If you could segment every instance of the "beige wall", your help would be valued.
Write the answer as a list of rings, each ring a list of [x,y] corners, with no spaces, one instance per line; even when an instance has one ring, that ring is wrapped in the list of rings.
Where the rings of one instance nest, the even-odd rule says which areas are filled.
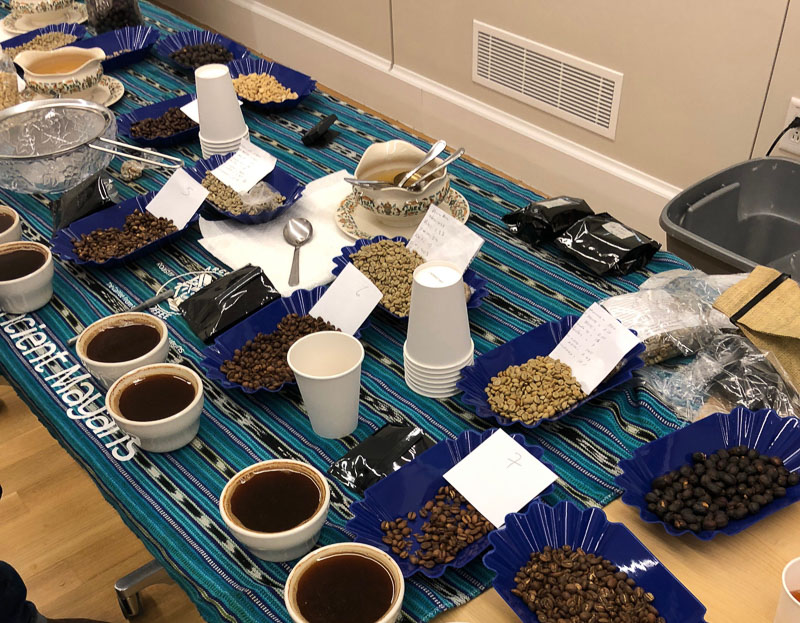
[[[534,2],[527,0],[400,0],[394,2],[395,64],[408,68],[675,185],[684,186],[728,164],[748,158],[756,132],[787,0],[672,0],[619,0],[612,2],[585,0]],[[614,142],[472,82],[471,77],[473,18],[622,72],[624,77],[616,138]]]

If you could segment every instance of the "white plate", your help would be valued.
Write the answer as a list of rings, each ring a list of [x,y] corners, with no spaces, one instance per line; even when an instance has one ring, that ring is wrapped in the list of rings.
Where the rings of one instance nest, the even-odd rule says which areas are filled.
[[[57,23],[82,23],[87,21],[88,17],[86,6],[83,4],[75,3],[67,12],[64,16],[56,19],[38,17],[34,14],[15,15],[9,14],[0,21],[0,26],[10,33],[15,35],[24,34],[33,30]]]
[[[105,75],[100,78],[99,83],[88,92],[81,95],[79,99],[84,99],[103,106],[110,106],[116,103],[121,99],[125,92],[124,84],[117,79],[110,76]],[[22,101],[28,101],[52,99],[45,95],[33,94],[23,92],[21,96]]]
[[[338,208],[335,216],[337,225],[347,236],[355,240],[363,238],[370,238],[381,235],[391,238],[398,236],[409,238],[414,234],[418,224],[404,227],[391,227],[380,221],[375,213],[366,209],[356,200],[355,193],[351,193],[342,202]],[[439,207],[464,224],[468,219],[470,212],[469,204],[462,194],[451,188]]]

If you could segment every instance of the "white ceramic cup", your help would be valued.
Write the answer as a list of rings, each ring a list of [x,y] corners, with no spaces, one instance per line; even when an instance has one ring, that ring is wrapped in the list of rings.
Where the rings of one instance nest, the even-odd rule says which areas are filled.
[[[204,402],[202,379],[190,368],[177,364],[159,363],[144,366],[126,373],[111,385],[106,396],[106,407],[120,429],[139,441],[138,445],[144,450],[152,452],[170,452],[186,445],[197,435]],[[122,416],[119,409],[120,398],[125,389],[137,380],[151,376],[165,374],[178,376],[192,383],[196,395],[191,403],[181,411],[171,416],[159,420],[144,422],[129,420]]]
[[[0,214],[9,215],[14,219],[10,227],[0,233],[0,244],[18,241],[21,239],[21,220],[18,213],[12,208],[6,205],[0,204]]]
[[[228,68],[222,64],[209,64],[196,68],[195,73],[195,78],[200,129],[199,133],[203,141],[214,143],[227,143],[241,138],[247,129]]]
[[[76,351],[79,357],[89,372],[98,379],[105,388],[109,387],[124,374],[135,369],[146,365],[166,362],[169,350],[168,328],[163,320],[149,314],[140,312],[125,312],[100,319],[85,328],[78,338],[76,345]],[[106,329],[131,324],[145,324],[154,328],[159,331],[160,337],[159,341],[153,349],[139,357],[128,361],[118,362],[101,362],[90,359],[87,354],[88,345],[100,332]]]
[[[405,353],[424,368],[455,366],[464,362],[474,348],[471,338],[461,271],[454,264],[444,261],[430,261],[418,267],[414,270]]]
[[[219,507],[222,518],[236,539],[241,542],[258,558],[269,561],[280,562],[297,559],[308,553],[316,544],[321,530],[327,518],[330,502],[330,487],[326,477],[318,470],[309,464],[298,461],[285,459],[278,459],[260,462],[238,472],[225,486],[220,496]],[[307,520],[292,529],[280,532],[270,533],[256,531],[246,528],[231,512],[230,498],[237,484],[253,473],[271,469],[279,469],[300,472],[314,480],[320,491],[320,503],[314,514]],[[280,500],[265,500],[265,504],[280,504]]]
[[[45,256],[45,263],[36,270],[19,278],[0,282],[0,310],[7,312],[20,314],[36,310],[46,305],[52,297],[53,290],[52,285],[54,270],[52,255],[50,249],[43,244],[27,241],[17,241],[0,244],[0,255],[17,250],[36,250]]]
[[[364,356],[364,350],[359,340],[347,334],[334,331],[324,331],[308,335],[296,341],[287,352],[287,361],[295,376],[314,432],[324,438],[341,438],[355,431],[358,421],[359,398],[361,383],[361,366]]]
[[[393,623],[400,618],[405,588],[403,575],[397,563],[386,553],[372,546],[360,543],[338,543],[323,547],[310,553],[297,563],[292,570],[287,579],[284,592],[284,601],[293,623],[308,623],[307,619],[301,614],[297,601],[297,590],[299,581],[303,574],[319,560],[332,556],[346,554],[356,554],[369,558],[382,565],[391,576],[394,587],[393,599],[389,610],[374,623]]]
[[[800,591],[800,558],[795,558],[788,563],[785,567],[782,574],[782,587],[774,620],[774,623],[797,623],[800,619],[800,602],[791,595],[791,591]]]

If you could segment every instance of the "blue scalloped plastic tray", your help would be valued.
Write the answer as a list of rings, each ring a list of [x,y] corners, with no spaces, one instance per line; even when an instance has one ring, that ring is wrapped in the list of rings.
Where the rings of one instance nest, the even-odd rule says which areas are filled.
[[[199,125],[167,137],[151,139],[140,138],[131,136],[131,126],[135,123],[150,118],[158,118],[171,108],[184,106],[196,98],[194,94],[188,94],[179,97],[138,108],[130,112],[117,116],[118,132],[139,144],[150,147],[165,147],[175,145],[195,139],[199,133]]]
[[[489,539],[492,549],[483,558],[485,566],[496,573],[493,587],[524,623],[539,623],[539,619],[525,604],[522,599],[512,594],[515,573],[529,561],[531,553],[540,551],[548,545],[554,548],[569,545],[606,558],[635,580],[636,584],[655,596],[653,604],[667,623],[703,623],[706,609],[688,589],[622,524],[608,521],[604,512],[596,508],[581,510],[571,503],[564,501],[553,507],[538,503],[531,504],[526,513],[507,514],[504,527],[490,534]]]
[[[77,42],[73,45],[84,48],[101,47],[109,58],[102,62],[103,67],[106,72],[113,71],[142,60],[148,56],[153,45],[158,41],[160,34],[156,28],[144,26],[132,26],[110,31],[94,37]],[[122,50],[131,50],[125,53],[112,57],[113,54]]]
[[[382,521],[392,521],[412,511],[416,512],[429,500],[433,498],[439,488],[447,484],[443,476],[447,471],[499,429],[489,429],[480,433],[470,430],[464,432],[455,439],[441,441],[412,461],[367,489],[363,500],[354,502],[349,509],[355,515],[347,524],[346,529],[355,534],[355,541],[372,545],[382,550],[395,559],[405,578],[418,572],[430,578],[440,577],[449,567],[461,568],[485,550],[489,543],[485,537],[462,549],[451,563],[438,565],[429,570],[399,557],[381,540],[385,536],[379,526]],[[514,433],[513,438],[525,447],[531,455],[540,460],[544,451],[539,447],[528,444],[522,435]],[[426,519],[419,517],[409,523],[413,533],[418,533]],[[538,498],[551,492],[552,486],[541,493]]]
[[[487,280],[481,277],[473,270],[468,268],[463,275],[463,280],[471,288],[471,294],[467,304],[468,309],[476,308],[480,306],[483,300],[489,293]],[[333,258],[334,266],[332,270],[332,274],[337,277],[350,261],[350,256],[357,252],[365,246],[385,240],[389,239],[384,236],[378,236],[368,239],[360,239],[356,241],[354,245],[343,247],[339,256]],[[394,317],[407,320],[408,316],[400,316],[392,312],[383,306],[379,304],[379,308]],[[404,245],[408,243],[408,239],[398,236],[390,240],[397,242],[402,242]]]
[[[124,224],[126,217],[136,211],[144,211],[147,205],[157,193],[150,192],[130,199],[108,208],[89,215],[72,223],[67,227],[60,230],[54,235],[51,244],[52,252],[60,258],[81,265],[108,268],[132,261],[148,254],[166,244],[181,234],[186,228],[176,231],[137,250],[123,257],[110,259],[101,263],[81,259],[74,253],[73,240],[79,239],[82,234],[88,234],[98,229],[111,227],[122,228]]]
[[[194,68],[176,61],[171,58],[170,54],[188,45],[195,45],[203,43],[217,43],[229,50],[233,55],[234,59],[247,58],[250,54],[246,47],[219,34],[203,30],[189,30],[174,33],[159,41],[155,53],[168,63],[191,75],[194,80]]]
[[[743,445],[756,450],[765,455],[780,457],[789,471],[800,472],[800,419],[793,417],[780,417],[775,411],[766,409],[754,412],[740,406],[727,413],[715,413],[691,424],[680,430],[638,448],[631,459],[622,460],[619,465],[622,472],[614,481],[623,490],[622,501],[638,509],[644,522],[661,524],[669,534],[676,536],[690,533],[702,540],[710,540],[720,533],[731,536],[744,530],[764,518],[800,500],[800,484],[787,488],[786,496],[774,500],[755,515],[732,521],[724,528],[717,530],[705,530],[698,533],[687,530],[679,530],[659,519],[657,515],[648,510],[644,497],[651,489],[652,480],[687,463],[691,464],[691,455],[696,452],[712,453],[720,449]]]
[[[57,24],[51,24],[8,39],[2,42],[2,49],[6,49],[19,46],[32,40],[39,35],[54,32],[60,32],[73,35],[79,40],[67,45],[78,45],[79,41],[88,33],[86,27],[81,24],[71,23],[61,23]]]
[[[244,387],[240,384],[229,381],[220,368],[223,362],[232,358],[235,350],[239,348],[258,333],[270,333],[274,331],[281,320],[289,314],[307,315],[326,290],[328,286],[318,286],[312,290],[296,290],[288,297],[284,297],[271,303],[218,336],[213,344],[203,350],[200,365],[206,372],[208,378],[216,381],[223,387],[227,389],[235,388],[250,394],[258,391],[275,392],[281,391],[286,385],[294,385],[294,382],[285,383],[275,390],[265,388],[253,389]],[[359,338],[362,330],[370,325],[367,319],[353,336]]]
[[[208,200],[205,202],[221,215],[246,224],[257,224],[270,221],[285,213],[302,196],[304,185],[287,172],[277,165],[263,180],[287,199],[283,205],[272,211],[261,212],[255,215],[243,214],[235,215],[220,208]],[[199,160],[190,168],[186,169],[190,176],[198,182],[202,182],[206,172],[215,169],[235,154],[227,154],[225,155],[214,155],[207,159]]]
[[[535,357],[548,355],[564,337],[580,317],[573,315],[568,315],[559,320],[544,324],[478,357],[473,366],[468,366],[462,370],[462,377],[456,385],[463,392],[462,401],[474,408],[478,416],[485,419],[494,419],[500,426],[510,426],[516,422],[498,415],[489,406],[485,390],[491,379],[501,371],[512,365],[520,365]],[[614,376],[600,384],[591,395],[551,418],[537,421],[531,424],[518,423],[527,428],[535,428],[543,422],[558,420],[593,399],[631,379],[634,371],[645,364],[639,355],[646,349],[640,342],[626,355],[623,367]]]
[[[307,75],[274,62],[259,58],[250,57],[229,62],[228,65],[232,78],[253,73],[266,74],[272,75],[283,86],[290,89],[298,95],[296,99],[277,102],[262,103],[244,98],[240,98],[249,105],[270,112],[281,112],[294,108],[304,99],[313,92],[317,82]]]

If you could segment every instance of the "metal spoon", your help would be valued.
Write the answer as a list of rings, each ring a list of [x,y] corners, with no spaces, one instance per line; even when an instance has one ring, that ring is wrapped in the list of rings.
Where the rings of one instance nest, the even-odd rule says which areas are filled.
[[[448,157],[440,164],[422,176],[408,188],[412,190],[419,187],[423,182],[429,179],[438,172],[459,158],[465,153],[465,149],[462,147]]]
[[[359,186],[375,188],[395,187],[396,185],[390,182],[381,181],[377,180],[362,180],[355,178],[348,177],[343,179],[344,181],[354,186]]]
[[[446,142],[443,140],[437,140],[431,147],[427,153],[419,163],[402,177],[396,185],[401,188],[420,170],[435,159],[446,147]]]
[[[288,282],[288,285],[295,286],[299,284],[299,255],[300,247],[307,242],[312,237],[313,229],[311,222],[304,218],[291,218],[282,231],[285,241],[294,247],[293,259]]]

